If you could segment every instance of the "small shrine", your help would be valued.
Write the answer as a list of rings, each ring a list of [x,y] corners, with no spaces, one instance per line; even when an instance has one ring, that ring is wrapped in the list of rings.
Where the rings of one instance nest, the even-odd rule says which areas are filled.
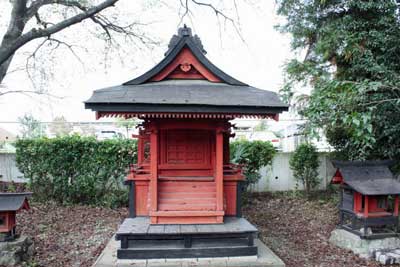
[[[26,209],[24,210],[29,210],[30,208],[28,201],[28,197],[30,197],[32,193],[0,193],[0,241],[8,241],[12,240],[16,238],[16,213],[21,210]]]
[[[373,239],[391,237],[398,237],[400,182],[394,176],[389,168],[393,161],[357,161],[351,162],[337,161],[333,161],[333,165],[337,169],[331,183],[340,185],[340,199],[339,210],[340,218],[339,227],[366,239]]]
[[[193,34],[190,28],[184,26],[172,37],[163,60],[146,73],[121,85],[94,91],[90,99],[85,102],[85,107],[95,111],[97,118],[108,117],[140,118],[138,141],[138,163],[132,166],[125,183],[130,186],[129,201],[129,217],[122,223],[115,237],[122,242],[117,254],[119,259],[133,259],[242,256],[257,255],[257,247],[253,244],[258,230],[241,216],[241,194],[242,183],[245,179],[241,166],[231,164],[229,156],[229,139],[233,136],[231,119],[240,118],[267,118],[278,119],[278,114],[289,108],[281,101],[276,93],[252,87],[226,74],[208,60],[205,56],[206,52],[198,36]]]

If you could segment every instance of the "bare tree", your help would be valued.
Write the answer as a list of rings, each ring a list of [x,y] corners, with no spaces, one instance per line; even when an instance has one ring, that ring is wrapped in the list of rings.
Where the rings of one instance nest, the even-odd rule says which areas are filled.
[[[76,56],[73,45],[70,44],[69,40],[59,40],[56,34],[72,26],[88,21],[99,27],[103,32],[101,37],[107,44],[112,45],[116,34],[122,35],[130,39],[134,39],[144,44],[156,44],[153,40],[146,35],[138,31],[137,26],[141,23],[134,22],[123,25],[116,15],[111,15],[106,11],[113,7],[119,0],[9,0],[12,6],[11,13],[7,29],[0,44],[0,96],[5,94],[18,92],[37,93],[43,93],[37,91],[3,90],[1,84],[6,76],[9,72],[9,68],[15,54],[18,50],[30,43],[37,40],[38,46],[30,54],[27,58],[27,67],[29,59],[34,58],[37,52],[48,43],[54,46],[54,50],[61,46],[65,47]],[[190,2],[195,6],[208,8],[215,13],[217,18],[222,17],[224,20],[232,23],[238,32],[240,30],[236,25],[235,20],[225,14],[222,10],[211,4],[197,0],[181,0],[178,4],[185,9],[181,18],[190,17],[191,12],[191,6],[187,3]]]
[[[18,50],[27,44],[37,39],[44,39],[32,54],[33,54],[47,42],[52,42],[58,45],[64,45],[72,49],[71,45],[64,41],[56,39],[53,35],[67,28],[80,23],[85,20],[89,20],[101,27],[106,36],[105,41],[112,43],[114,33],[127,35],[136,38],[142,42],[152,41],[134,31],[135,23],[124,25],[119,25],[103,14],[104,10],[114,6],[119,0],[104,0],[97,4],[90,4],[91,1],[71,0],[10,0],[12,7],[11,14],[7,29],[0,45],[0,83],[3,81],[8,71],[14,55]],[[63,8],[67,8],[68,11],[64,18],[57,22],[47,21],[42,16],[48,6],[59,11]],[[30,29],[26,29],[26,25],[33,25]],[[33,23],[27,23],[34,19]],[[2,93],[10,93],[10,91]]]

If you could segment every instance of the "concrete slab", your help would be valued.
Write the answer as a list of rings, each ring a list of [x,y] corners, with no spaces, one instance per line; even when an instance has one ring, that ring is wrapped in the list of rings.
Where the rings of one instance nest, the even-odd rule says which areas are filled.
[[[118,260],[116,256],[117,250],[119,246],[119,242],[115,240],[114,235],[105,248],[92,267],[168,267],[245,267],[285,267],[285,263],[264,244],[256,238],[255,243],[258,248],[258,256],[239,257],[209,258],[172,259],[161,259],[139,260]]]
[[[400,248],[400,238],[396,237],[383,238],[370,240],[366,239],[362,239],[357,235],[343,229],[336,229],[331,232],[329,242],[339,247],[351,250],[356,254],[364,258],[371,258],[374,251],[385,250],[395,250]]]

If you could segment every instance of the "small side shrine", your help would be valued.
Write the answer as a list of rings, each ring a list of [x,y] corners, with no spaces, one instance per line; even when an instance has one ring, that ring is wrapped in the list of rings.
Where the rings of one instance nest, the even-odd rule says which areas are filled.
[[[122,242],[117,254],[119,259],[131,259],[240,256],[258,254],[253,240],[258,230],[241,216],[241,184],[245,178],[240,167],[229,162],[229,138],[233,136],[231,120],[238,118],[271,118],[277,120],[280,112],[287,110],[288,106],[281,102],[276,93],[252,87],[230,76],[211,63],[205,56],[206,52],[198,36],[192,34],[191,29],[185,26],[171,39],[164,59],[149,71],[121,85],[95,91],[90,99],[85,102],[85,107],[94,110],[97,118],[110,117],[140,118],[138,141],[138,163],[132,166],[126,182],[130,186],[129,201],[129,218],[125,220],[116,234],[116,238]]]
[[[16,213],[21,210],[26,209],[24,210],[29,210],[30,208],[28,201],[28,197],[30,197],[32,193],[0,193],[0,241],[8,241],[12,240],[16,238]]]
[[[331,183],[336,184],[340,184],[340,200],[339,209],[340,219],[339,226],[343,229],[355,234],[362,238],[371,239],[394,237],[398,236],[400,182],[395,179],[389,168],[392,163],[391,161],[357,161],[351,162],[333,161],[333,165],[337,169]]]

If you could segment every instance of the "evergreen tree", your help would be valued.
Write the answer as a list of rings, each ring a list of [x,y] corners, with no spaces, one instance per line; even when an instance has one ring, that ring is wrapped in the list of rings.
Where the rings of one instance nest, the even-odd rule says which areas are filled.
[[[330,143],[340,152],[342,157],[352,159],[391,158],[400,158],[400,121],[399,117],[400,107],[400,31],[399,10],[397,2],[393,0],[278,0],[278,14],[286,17],[285,23],[277,27],[283,32],[292,34],[292,48],[305,54],[303,60],[293,59],[286,66],[286,83],[282,91],[286,100],[290,100],[299,84],[313,87],[306,107],[300,111],[309,121],[305,128],[306,132],[313,134],[319,128],[323,129]]]

